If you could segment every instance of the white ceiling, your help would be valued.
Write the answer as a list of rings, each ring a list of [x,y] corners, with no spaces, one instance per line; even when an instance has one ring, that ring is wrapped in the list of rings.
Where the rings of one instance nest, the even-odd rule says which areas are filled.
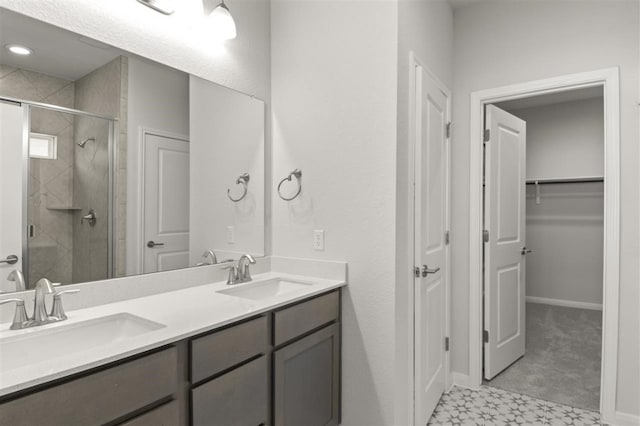
[[[50,75],[74,81],[107,63],[122,53],[120,50],[96,41],[25,16],[0,8],[0,64],[4,64]],[[4,46],[13,43],[23,45],[33,50],[32,54],[28,56],[21,56],[10,53]]]
[[[555,104],[584,100],[603,97],[603,91],[602,87],[591,87],[588,88],[536,96],[498,103],[494,104],[505,110],[509,111]]]

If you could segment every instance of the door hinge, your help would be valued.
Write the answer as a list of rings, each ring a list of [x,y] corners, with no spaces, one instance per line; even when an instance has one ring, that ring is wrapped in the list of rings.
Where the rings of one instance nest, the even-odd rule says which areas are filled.
[[[447,230],[445,233],[445,243],[447,246],[450,242],[450,231]]]
[[[452,127],[453,123],[452,122],[448,122],[446,125],[446,138],[450,138],[451,137]]]
[[[415,268],[414,266],[414,276],[417,278],[419,278],[421,274],[420,272],[420,268],[416,266]]]
[[[489,231],[487,230],[483,230],[483,238],[484,242],[489,242]]]
[[[485,129],[484,131],[483,140],[484,142],[488,142],[490,139],[490,129]]]
[[[489,341],[489,332],[487,330],[483,330],[483,341],[486,343],[490,342]]]
[[[445,347],[445,351],[449,352],[449,337],[445,337],[444,345]]]

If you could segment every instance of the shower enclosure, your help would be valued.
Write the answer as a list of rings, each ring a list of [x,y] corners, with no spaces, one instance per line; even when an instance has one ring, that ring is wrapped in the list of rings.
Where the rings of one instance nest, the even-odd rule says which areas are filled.
[[[116,158],[115,139],[117,123],[116,119],[69,108],[37,103],[23,103],[24,110],[23,151],[23,223],[27,224],[23,238],[23,257],[22,267],[27,284],[31,288],[42,277],[65,284],[90,281],[114,277],[115,230],[114,211],[114,187]]]

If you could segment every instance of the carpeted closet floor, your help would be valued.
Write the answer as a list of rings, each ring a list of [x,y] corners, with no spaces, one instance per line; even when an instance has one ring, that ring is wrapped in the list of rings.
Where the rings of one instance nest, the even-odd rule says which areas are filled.
[[[595,411],[599,411],[602,327],[602,311],[561,307],[534,303],[526,303],[526,351],[524,356],[492,380],[484,383],[486,385],[574,407]]]

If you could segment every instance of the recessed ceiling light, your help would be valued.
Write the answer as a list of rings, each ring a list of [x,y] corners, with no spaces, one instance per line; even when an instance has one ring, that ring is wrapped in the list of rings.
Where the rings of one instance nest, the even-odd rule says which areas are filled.
[[[23,46],[15,44],[8,44],[4,47],[6,47],[6,49],[15,54],[26,56],[24,55],[29,55],[33,52],[30,48]]]

